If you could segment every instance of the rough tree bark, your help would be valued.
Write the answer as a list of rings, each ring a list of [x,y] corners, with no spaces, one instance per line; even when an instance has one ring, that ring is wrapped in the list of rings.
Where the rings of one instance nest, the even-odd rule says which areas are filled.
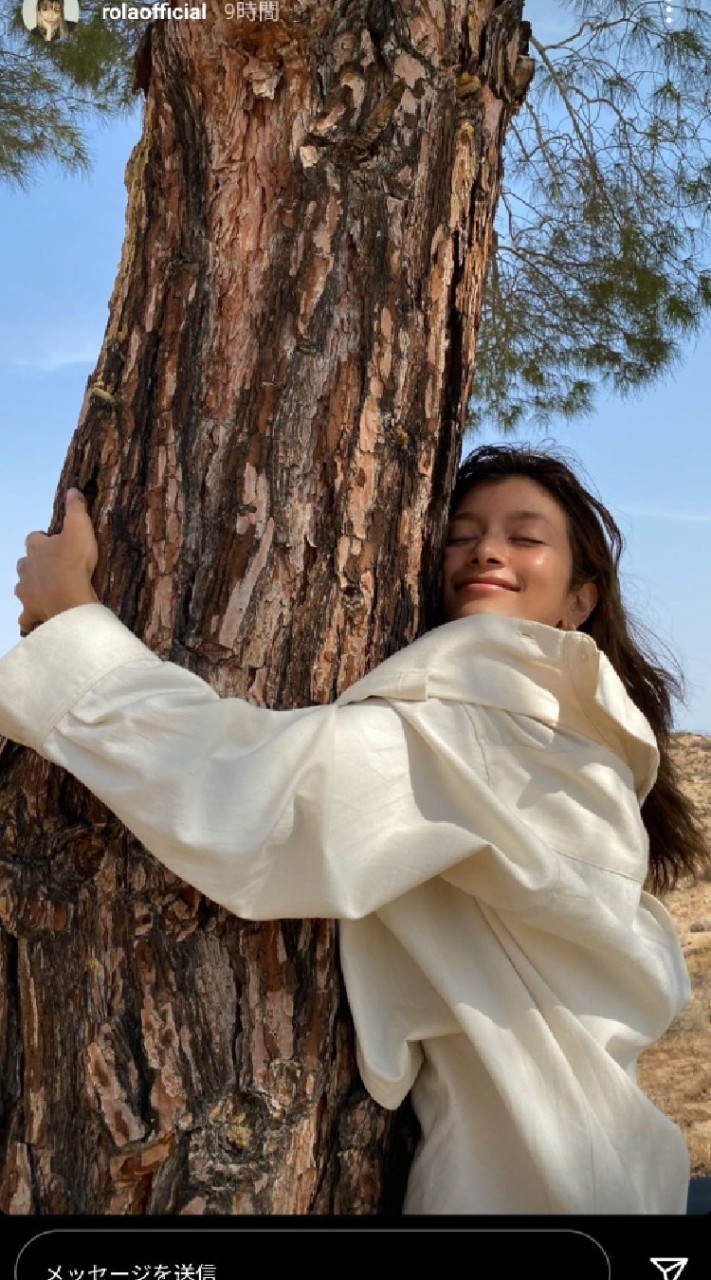
[[[506,126],[530,78],[520,0],[291,1],[275,22],[228,21],[215,3],[206,22],[156,23],[136,72],[146,95],[145,129],[129,165],[126,239],[105,339],[59,485],[52,530],[68,483],[80,484],[90,499],[102,554],[95,584],[101,597],[153,650],[207,678],[220,693],[284,708],[328,701],[420,631],[463,431]],[[5,744],[2,757],[0,894],[1,1210],[18,1213],[373,1213],[381,1207],[390,1118],[367,1098],[357,1080],[330,922],[242,923],[164,871],[86,791],[27,751]]]

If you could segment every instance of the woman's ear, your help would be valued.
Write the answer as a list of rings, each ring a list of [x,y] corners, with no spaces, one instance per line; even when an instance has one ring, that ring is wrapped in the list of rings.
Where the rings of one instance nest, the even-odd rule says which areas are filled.
[[[569,594],[564,615],[560,625],[562,629],[572,631],[578,629],[590,615],[598,602],[598,590],[596,584],[591,581],[582,584],[578,587],[573,589]]]

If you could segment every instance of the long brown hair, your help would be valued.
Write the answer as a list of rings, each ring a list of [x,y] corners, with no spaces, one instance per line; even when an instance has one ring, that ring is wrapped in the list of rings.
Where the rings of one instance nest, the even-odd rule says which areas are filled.
[[[662,645],[629,616],[623,602],[619,578],[619,564],[625,540],[607,507],[585,488],[559,451],[539,451],[528,446],[483,445],[469,454],[459,468],[450,505],[452,516],[467,492],[476,486],[518,476],[530,479],[547,491],[565,511],[573,564],[571,590],[590,580],[598,587],[598,602],[580,629],[591,636],[614,668],[631,698],[647,718],[656,737],[661,759],[657,779],[641,810],[650,843],[649,887],[658,895],[673,887],[681,873],[696,875],[709,863],[709,852],[702,827],[690,803],[680,789],[670,750],[672,723],[672,699],[683,697],[683,677],[674,659],[668,654],[669,667],[661,666],[652,653]],[[444,621],[439,603],[434,614],[438,622]]]

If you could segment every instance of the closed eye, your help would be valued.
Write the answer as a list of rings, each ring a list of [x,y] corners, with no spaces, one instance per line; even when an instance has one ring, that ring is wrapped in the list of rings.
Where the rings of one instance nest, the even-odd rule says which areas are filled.
[[[445,546],[457,545],[474,541],[478,541],[478,537],[475,535],[452,537],[448,537],[445,543]],[[521,535],[511,535],[510,541],[516,543],[523,543],[531,545],[545,545],[543,540]]]

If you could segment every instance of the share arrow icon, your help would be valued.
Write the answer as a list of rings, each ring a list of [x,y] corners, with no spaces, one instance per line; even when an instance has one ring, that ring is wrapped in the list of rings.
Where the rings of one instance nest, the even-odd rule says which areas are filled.
[[[678,1280],[685,1268],[688,1262],[688,1258],[650,1258],[650,1262],[660,1271],[665,1280]]]

